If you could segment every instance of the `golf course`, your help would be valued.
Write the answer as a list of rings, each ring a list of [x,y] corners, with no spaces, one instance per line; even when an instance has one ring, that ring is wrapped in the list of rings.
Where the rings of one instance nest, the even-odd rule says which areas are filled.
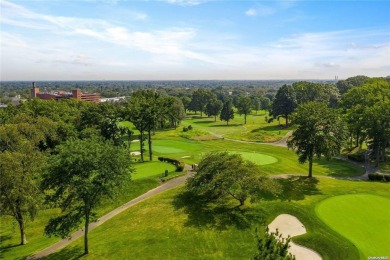
[[[196,164],[210,152],[225,151],[234,154],[240,154],[243,159],[256,163],[263,174],[274,177],[280,185],[281,193],[278,197],[265,197],[255,203],[247,202],[242,208],[236,209],[234,201],[230,201],[223,207],[212,203],[205,206],[184,196],[184,183],[142,201],[129,208],[95,228],[89,235],[90,251],[89,255],[83,255],[83,239],[78,239],[43,259],[229,259],[250,259],[256,252],[255,230],[268,224],[280,214],[290,214],[299,219],[306,228],[307,233],[292,238],[293,242],[315,251],[324,259],[365,259],[373,255],[388,255],[389,234],[384,231],[389,229],[389,212],[385,209],[390,206],[390,194],[387,183],[373,182],[358,179],[366,172],[361,165],[337,158],[328,161],[323,158],[315,159],[313,164],[314,178],[306,178],[308,168],[307,164],[300,164],[293,150],[270,144],[246,142],[248,132],[240,123],[242,119],[238,115],[229,127],[217,126],[219,138],[212,138],[216,130],[208,119],[191,119],[183,121],[183,125],[193,125],[193,129],[187,137],[183,137],[181,127],[167,131],[156,131],[153,142],[153,162],[138,163],[139,155],[133,155],[133,165],[132,182],[124,188],[117,198],[105,200],[98,208],[98,218],[127,202],[160,185],[160,178],[164,172],[168,171],[168,176],[175,175],[175,165],[156,160],[160,156],[167,157],[182,161],[187,165]],[[6,259],[22,259],[38,252],[57,242],[59,238],[43,236],[44,225],[50,217],[59,213],[59,209],[42,209],[34,222],[28,222],[26,229],[30,241],[24,247],[14,246],[19,239],[12,218],[2,217],[1,240],[1,254]],[[139,152],[139,143],[134,141],[131,145],[131,152]],[[234,137],[240,130],[242,139],[228,140],[222,137],[229,136]],[[269,130],[271,137],[275,135],[274,129],[263,125],[265,133]],[[259,116],[248,116],[248,122],[258,120]],[[211,137],[206,140],[196,139],[199,135]],[[129,123],[123,123],[130,128],[134,127]],[[282,134],[292,130],[287,129]]]

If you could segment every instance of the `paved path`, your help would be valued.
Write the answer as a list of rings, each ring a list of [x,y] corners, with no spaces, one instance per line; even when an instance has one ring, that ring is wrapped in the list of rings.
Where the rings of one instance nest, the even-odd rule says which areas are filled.
[[[153,189],[130,201],[99,218],[98,221],[94,222],[89,225],[89,231],[91,231],[105,222],[129,208],[153,196],[183,184],[186,180],[192,174],[188,173],[186,175],[173,179]],[[84,236],[84,232],[82,228],[71,235],[70,239],[63,239],[56,243],[37,253],[26,258],[27,260],[38,259],[49,255],[65,247],[71,243],[79,238]],[[192,166],[186,165],[186,169],[190,170]]]

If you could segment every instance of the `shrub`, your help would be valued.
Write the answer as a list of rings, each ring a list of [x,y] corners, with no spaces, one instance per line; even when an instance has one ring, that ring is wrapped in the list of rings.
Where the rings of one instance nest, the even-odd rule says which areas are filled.
[[[192,130],[193,128],[190,124],[188,127],[188,130]]]
[[[188,128],[187,127],[183,127],[183,132],[187,132],[188,130]]]
[[[390,180],[390,175],[388,174],[375,173],[372,173],[368,174],[368,176],[369,180],[374,181],[384,181],[389,182]]]
[[[164,177],[167,177],[168,175],[168,170],[165,170]]]

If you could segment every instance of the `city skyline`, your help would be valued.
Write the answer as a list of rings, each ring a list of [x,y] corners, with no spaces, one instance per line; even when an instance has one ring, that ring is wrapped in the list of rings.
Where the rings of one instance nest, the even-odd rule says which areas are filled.
[[[357,75],[366,75],[372,77],[390,75],[390,23],[388,17],[390,3],[386,1],[222,1],[188,0],[132,1],[111,0],[57,1],[36,0],[22,1],[0,1],[1,11],[1,80],[231,80],[298,79],[331,79],[337,76],[341,79]]]

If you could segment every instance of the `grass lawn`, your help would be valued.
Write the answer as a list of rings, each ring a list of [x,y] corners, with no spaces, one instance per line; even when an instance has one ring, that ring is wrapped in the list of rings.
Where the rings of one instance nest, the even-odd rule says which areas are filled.
[[[264,111],[260,111],[257,115],[253,112],[252,114],[247,116],[247,124],[244,124],[244,116],[236,113],[233,121],[232,119],[227,126],[225,121],[221,121],[217,118],[217,122],[214,122],[214,118],[209,118],[205,116],[200,119],[200,115],[194,115],[183,121],[182,125],[186,126],[191,125],[196,131],[197,129],[209,132],[219,135],[221,135],[226,138],[248,141],[265,142],[273,142],[279,140],[285,136],[285,135],[290,129],[281,128],[277,120],[275,120],[271,123],[267,123],[265,119],[269,115]],[[284,119],[281,119],[281,123],[284,124]]]
[[[157,178],[161,176],[161,174],[165,172],[165,170],[168,170],[169,174],[174,173],[176,169],[177,168],[173,165],[168,163],[156,161],[152,161],[154,162],[147,162],[135,164],[135,166],[136,172],[132,174],[132,179],[135,180],[151,177],[153,178]]]
[[[108,221],[90,233],[90,255],[80,257],[83,252],[83,240],[79,239],[64,249],[46,259],[73,259],[81,257],[83,259],[229,259],[250,259],[256,251],[256,243],[254,239],[255,228],[260,226],[264,223],[270,223],[278,214],[285,213],[295,215],[305,226],[309,233],[292,239],[297,243],[313,249],[320,253],[324,260],[354,260],[359,259],[359,251],[350,241],[332,229],[318,218],[315,212],[316,205],[331,197],[345,194],[366,193],[390,198],[390,193],[386,183],[363,182],[339,180],[327,178],[310,179],[304,178],[284,179],[287,196],[276,199],[268,199],[255,204],[248,203],[240,210],[234,207],[238,202],[229,203],[223,207],[218,207],[214,205],[205,206],[195,202],[191,203],[182,193],[183,188],[179,187],[158,195],[132,207],[116,217]]]
[[[330,227],[351,241],[360,250],[360,259],[368,259],[369,256],[389,256],[390,250],[389,243],[390,245],[390,210],[390,198],[383,197],[369,194],[356,194],[352,195],[346,195],[330,198],[320,203],[316,208],[317,215]]]
[[[278,159],[272,156],[267,155],[259,153],[253,152],[237,152],[244,158],[242,159],[248,160],[258,165],[263,165],[275,163],[279,160]],[[234,154],[234,151],[233,152]]]
[[[263,159],[267,158],[272,161],[276,160],[278,161],[270,164],[261,165],[264,173],[275,175],[276,174],[308,174],[308,164],[299,164],[296,154],[293,151],[283,147],[279,147],[263,144],[250,144],[224,140],[198,141],[181,138],[170,138],[168,139],[155,139],[153,142],[153,148],[155,156],[164,156],[182,160],[188,164],[198,163],[206,153],[216,151],[225,151],[242,153],[250,159],[250,155],[254,153],[261,154]],[[316,159],[313,165],[313,171],[314,175],[323,175],[335,177],[349,177],[362,175],[364,172],[364,168],[347,162],[342,160],[334,159],[327,161],[323,158],[319,160]]]
[[[8,216],[0,216],[0,258],[9,259],[23,259],[27,256],[32,254],[45,248],[59,240],[61,238],[53,237],[49,238],[43,235],[44,227],[48,222],[49,219],[56,216],[61,213],[59,209],[46,209],[40,211],[38,215],[33,222],[27,222],[26,227],[26,235],[28,243],[23,246],[19,246],[20,241],[19,228],[17,222],[12,218]],[[156,179],[145,178],[143,179],[137,179],[131,182],[120,192],[115,200],[107,199],[103,201],[96,211],[98,216],[101,216],[105,214],[136,197],[159,185]],[[143,171],[139,173],[143,176]],[[158,167],[150,167],[154,169]]]
[[[139,135],[139,130],[137,130],[133,123],[132,123],[128,121],[121,121],[123,122],[119,122],[117,125],[120,127],[126,127],[134,132],[134,135]]]

